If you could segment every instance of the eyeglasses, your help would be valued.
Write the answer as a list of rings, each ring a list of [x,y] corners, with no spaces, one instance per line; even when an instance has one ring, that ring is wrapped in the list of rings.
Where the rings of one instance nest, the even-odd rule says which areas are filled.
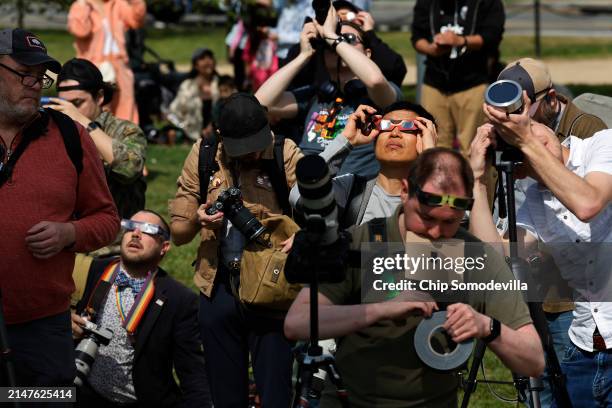
[[[386,132],[387,131],[391,131],[396,128],[399,128],[400,131],[409,133],[410,132],[414,132],[420,130],[413,121],[400,120],[396,120],[390,119],[392,120],[380,120],[377,125],[378,130]]]
[[[148,235],[155,236],[159,236],[166,240],[170,240],[170,235],[168,231],[167,231],[159,225],[125,219],[121,219],[121,228],[127,231],[133,231],[137,228],[142,232]]]
[[[27,74],[23,74],[4,64],[0,63],[0,66],[13,73],[21,78],[21,83],[25,86],[29,87],[33,87],[36,83],[40,82],[43,89],[47,89],[51,87],[54,82],[52,78],[45,74],[41,77],[39,77]]]
[[[452,195],[439,195],[422,191],[420,187],[416,184],[415,190],[418,201],[422,204],[428,206],[440,206],[447,205],[452,208],[463,211],[471,209],[474,201],[474,198],[460,197]]]
[[[356,34],[352,33],[343,33],[339,35],[344,39],[344,41],[351,45],[355,45],[359,43],[363,43],[363,42]]]

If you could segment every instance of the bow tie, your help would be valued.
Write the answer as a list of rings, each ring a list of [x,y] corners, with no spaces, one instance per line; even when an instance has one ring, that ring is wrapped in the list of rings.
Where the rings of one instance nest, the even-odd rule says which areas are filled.
[[[146,282],[146,278],[138,279],[133,278],[128,275],[120,268],[115,279],[115,285],[119,288],[131,287],[135,296],[139,293]]]

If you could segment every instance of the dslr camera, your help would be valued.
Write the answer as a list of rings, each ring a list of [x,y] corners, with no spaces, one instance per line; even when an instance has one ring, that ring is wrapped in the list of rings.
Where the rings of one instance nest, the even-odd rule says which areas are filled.
[[[271,244],[268,239],[264,236],[265,228],[253,214],[244,205],[241,190],[235,187],[231,187],[220,193],[216,201],[212,203],[211,207],[205,210],[206,214],[213,215],[221,211],[237,229],[246,237],[248,241],[254,241],[269,248]]]
[[[77,374],[74,380],[75,385],[80,387],[84,384],[90,372],[96,357],[98,349],[101,345],[107,346],[113,337],[113,332],[108,329],[100,327],[94,323],[87,321],[83,329],[85,333],[84,337],[79,343],[75,351],[76,353],[75,362],[77,370]]]
[[[523,90],[521,86],[518,82],[511,80],[498,80],[488,86],[485,92],[485,101],[488,105],[502,110],[509,114],[518,114],[522,113],[524,108],[523,101]],[[522,162],[523,158],[522,152],[515,147],[506,143],[502,137],[496,137],[496,151],[502,154],[501,159],[516,162]]]

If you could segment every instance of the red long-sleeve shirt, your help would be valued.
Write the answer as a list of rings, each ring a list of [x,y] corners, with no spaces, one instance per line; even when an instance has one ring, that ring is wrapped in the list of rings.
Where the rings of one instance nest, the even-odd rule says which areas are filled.
[[[74,252],[90,251],[111,243],[119,229],[118,215],[106,183],[102,162],[91,138],[83,127],[77,124],[83,152],[83,169],[79,176],[70,159],[58,128],[51,118],[45,134],[31,142],[16,163],[11,177],[0,189],[0,287],[6,322],[10,324],[25,322],[60,313],[69,309],[70,294],[75,290],[72,275],[74,263]],[[73,247],[45,260],[34,258],[25,243],[27,230],[41,221],[72,222],[75,228],[76,240]],[[15,148],[21,139],[19,134],[11,147]],[[77,214],[76,221],[72,214]]]

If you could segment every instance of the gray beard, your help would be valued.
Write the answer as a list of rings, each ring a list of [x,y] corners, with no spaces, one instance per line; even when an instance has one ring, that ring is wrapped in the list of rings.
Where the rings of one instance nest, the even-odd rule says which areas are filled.
[[[32,117],[36,114],[37,110],[36,108],[26,108],[20,107],[6,103],[6,99],[0,94],[0,117],[13,123],[19,125],[24,125],[30,121]]]

